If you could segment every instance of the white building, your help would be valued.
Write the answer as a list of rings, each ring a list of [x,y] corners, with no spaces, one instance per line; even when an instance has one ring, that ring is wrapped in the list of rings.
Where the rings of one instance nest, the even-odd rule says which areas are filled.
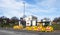
[[[27,16],[29,17],[25,17],[24,19],[26,22],[26,26],[33,26],[37,25],[37,17],[33,16]]]
[[[52,25],[51,22],[51,20],[47,18],[45,18],[40,21],[44,24],[43,25],[49,24],[47,25]]]

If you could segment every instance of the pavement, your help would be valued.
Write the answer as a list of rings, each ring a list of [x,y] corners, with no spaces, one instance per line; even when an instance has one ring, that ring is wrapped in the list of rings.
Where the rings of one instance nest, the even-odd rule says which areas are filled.
[[[0,27],[0,35],[60,35],[60,31],[58,30],[59,31],[49,32],[35,32],[22,30],[18,30],[8,29],[1,29]]]

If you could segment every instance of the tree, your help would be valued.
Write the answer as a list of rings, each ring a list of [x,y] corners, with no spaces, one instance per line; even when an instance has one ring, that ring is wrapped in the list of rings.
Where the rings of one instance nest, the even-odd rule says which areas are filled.
[[[60,17],[56,18],[54,18],[53,22],[60,22]]]
[[[7,26],[12,27],[14,25],[19,23],[19,19],[17,17],[13,17],[10,19],[4,16],[0,17],[0,26],[3,27],[9,27]]]
[[[4,26],[9,26],[9,18],[8,18],[4,16],[0,17],[0,26],[4,27],[2,26],[6,27]]]
[[[12,17],[10,21],[12,22],[10,23],[14,25],[19,23],[19,19],[16,17]]]

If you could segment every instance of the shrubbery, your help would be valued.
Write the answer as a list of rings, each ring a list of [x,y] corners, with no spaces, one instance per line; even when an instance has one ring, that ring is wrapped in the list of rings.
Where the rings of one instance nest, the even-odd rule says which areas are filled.
[[[52,25],[54,29],[55,30],[60,30],[60,24],[54,24]]]

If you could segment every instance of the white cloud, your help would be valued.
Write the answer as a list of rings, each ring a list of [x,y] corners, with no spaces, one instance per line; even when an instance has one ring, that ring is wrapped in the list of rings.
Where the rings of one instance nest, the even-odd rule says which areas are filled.
[[[17,2],[14,0],[0,0],[0,5],[1,9],[0,7],[1,10],[2,8],[3,12],[2,11],[3,15],[9,17],[9,18],[14,16],[21,17],[23,16],[23,1]]]
[[[51,17],[51,15],[47,16],[48,15],[44,16],[46,15],[42,16],[40,14],[40,17],[38,16],[38,13],[42,12],[45,13],[52,13],[56,11],[56,8],[54,7],[56,0],[42,0],[40,3],[40,0],[35,0],[36,2],[37,3],[33,5],[26,2],[25,3],[25,7],[26,5],[25,9],[26,15],[34,15],[38,17],[40,18],[41,17],[47,17]],[[18,2],[15,0],[0,0],[0,6],[3,11],[3,15],[9,17],[17,16],[18,17],[22,17],[23,15],[23,10],[24,8],[23,3],[24,1],[23,0],[19,0],[19,2]]]
[[[57,8],[54,8],[54,7],[56,0],[44,0],[46,1],[42,0],[42,2],[38,1],[40,0],[34,0],[36,1],[36,5],[29,5],[28,3],[29,7],[28,5],[27,10],[31,11],[32,12],[41,12],[48,13],[55,12],[53,11]]]

